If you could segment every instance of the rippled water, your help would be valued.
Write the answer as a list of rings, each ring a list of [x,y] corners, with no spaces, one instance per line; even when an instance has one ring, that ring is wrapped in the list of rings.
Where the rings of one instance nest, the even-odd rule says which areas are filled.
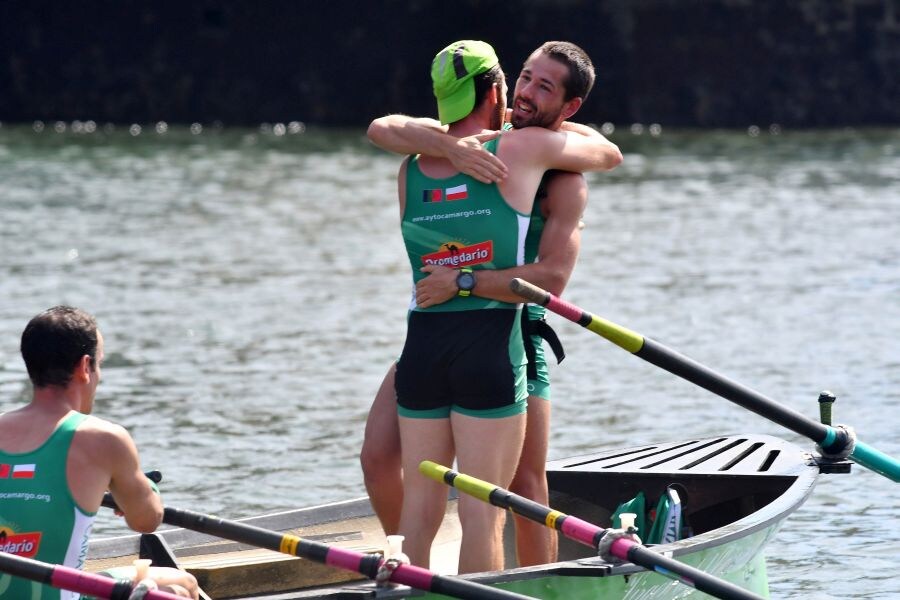
[[[17,338],[29,317],[56,303],[76,304],[98,315],[109,353],[96,411],[130,428],[148,466],[163,470],[165,500],[174,505],[235,518],[357,496],[363,490],[357,460],[366,412],[386,367],[401,349],[409,284],[394,198],[397,158],[369,147],[361,131],[316,131],[280,136],[254,130],[148,133],[100,132],[84,135],[4,125],[0,135],[0,410],[27,400],[29,392]],[[896,458],[900,449],[900,130],[807,133],[668,132],[655,136],[616,132],[612,137],[625,150],[625,164],[611,174],[592,175],[582,255],[566,296],[584,308],[658,340],[812,417],[820,389],[837,394],[836,421],[854,425],[861,439]],[[551,317],[569,351],[564,365],[553,369],[555,396],[551,456],[557,458],[608,446],[742,432],[780,435],[809,448],[812,444],[749,412],[674,378],[570,323]],[[900,595],[900,487],[856,466],[851,476],[823,476],[810,501],[789,519],[769,549],[771,595],[780,598],[888,598]],[[122,532],[121,522],[103,514],[95,531],[110,535]]]

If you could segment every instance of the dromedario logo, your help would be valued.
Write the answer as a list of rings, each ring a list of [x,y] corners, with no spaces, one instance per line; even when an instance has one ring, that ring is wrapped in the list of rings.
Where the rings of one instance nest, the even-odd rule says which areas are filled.
[[[18,534],[9,527],[0,526],[0,552],[3,552],[28,558],[32,558],[37,554],[40,544],[41,532],[34,532]]]
[[[483,242],[467,246],[458,242],[446,242],[442,244],[437,252],[427,254],[422,256],[422,262],[426,265],[441,265],[455,267],[469,266],[493,261],[493,247],[492,240]]]

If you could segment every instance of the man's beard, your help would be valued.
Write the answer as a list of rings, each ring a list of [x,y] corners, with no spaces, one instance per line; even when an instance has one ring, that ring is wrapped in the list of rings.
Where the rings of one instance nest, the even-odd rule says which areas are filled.
[[[555,115],[551,115],[538,111],[536,106],[530,102],[526,102],[533,110],[529,116],[517,116],[514,108],[511,119],[511,123],[515,129],[533,126],[547,128],[555,122],[559,116],[559,111]],[[516,99],[513,105],[514,107],[518,104],[520,100]]]

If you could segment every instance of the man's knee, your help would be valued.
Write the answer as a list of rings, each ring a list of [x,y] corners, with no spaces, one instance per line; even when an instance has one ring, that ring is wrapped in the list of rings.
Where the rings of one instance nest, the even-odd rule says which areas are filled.
[[[544,470],[531,469],[520,463],[520,467],[517,471],[513,480],[510,486],[510,491],[516,494],[532,499],[545,496],[547,487],[546,476]]]
[[[377,444],[364,443],[361,450],[359,458],[361,467],[365,478],[369,480],[377,479],[381,473],[393,470],[399,470],[401,467],[400,457],[398,453],[392,452]]]

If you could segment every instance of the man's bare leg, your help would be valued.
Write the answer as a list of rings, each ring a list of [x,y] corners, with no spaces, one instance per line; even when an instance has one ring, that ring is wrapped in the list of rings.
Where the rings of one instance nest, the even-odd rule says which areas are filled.
[[[371,504],[386,534],[394,534],[398,532],[403,495],[403,481],[401,463],[401,449],[394,381],[396,365],[392,364],[385,376],[374,400],[367,419],[360,459],[364,477],[364,481]]]
[[[549,502],[546,469],[551,411],[550,402],[537,396],[529,396],[528,401],[527,424],[523,448],[516,474],[510,486],[510,491],[546,506]],[[523,567],[556,562],[558,554],[558,540],[556,532],[544,525],[519,516],[514,516],[516,535],[516,550],[518,565]]]
[[[496,419],[478,418],[452,412],[451,421],[459,471],[502,487],[508,487],[514,475],[520,454],[526,422],[525,414]],[[461,495],[458,506],[463,535],[460,550],[459,573],[467,573],[502,569],[504,565],[503,532],[505,513],[496,507],[466,495]]]
[[[448,490],[445,484],[431,480],[419,472],[418,465],[422,460],[431,460],[440,464],[451,464],[453,459],[453,439],[448,418],[431,419],[398,417],[403,449],[402,464],[407,476],[403,478],[403,501],[398,532],[405,537],[403,549],[414,565],[429,568],[432,543],[444,517],[448,495]]]

